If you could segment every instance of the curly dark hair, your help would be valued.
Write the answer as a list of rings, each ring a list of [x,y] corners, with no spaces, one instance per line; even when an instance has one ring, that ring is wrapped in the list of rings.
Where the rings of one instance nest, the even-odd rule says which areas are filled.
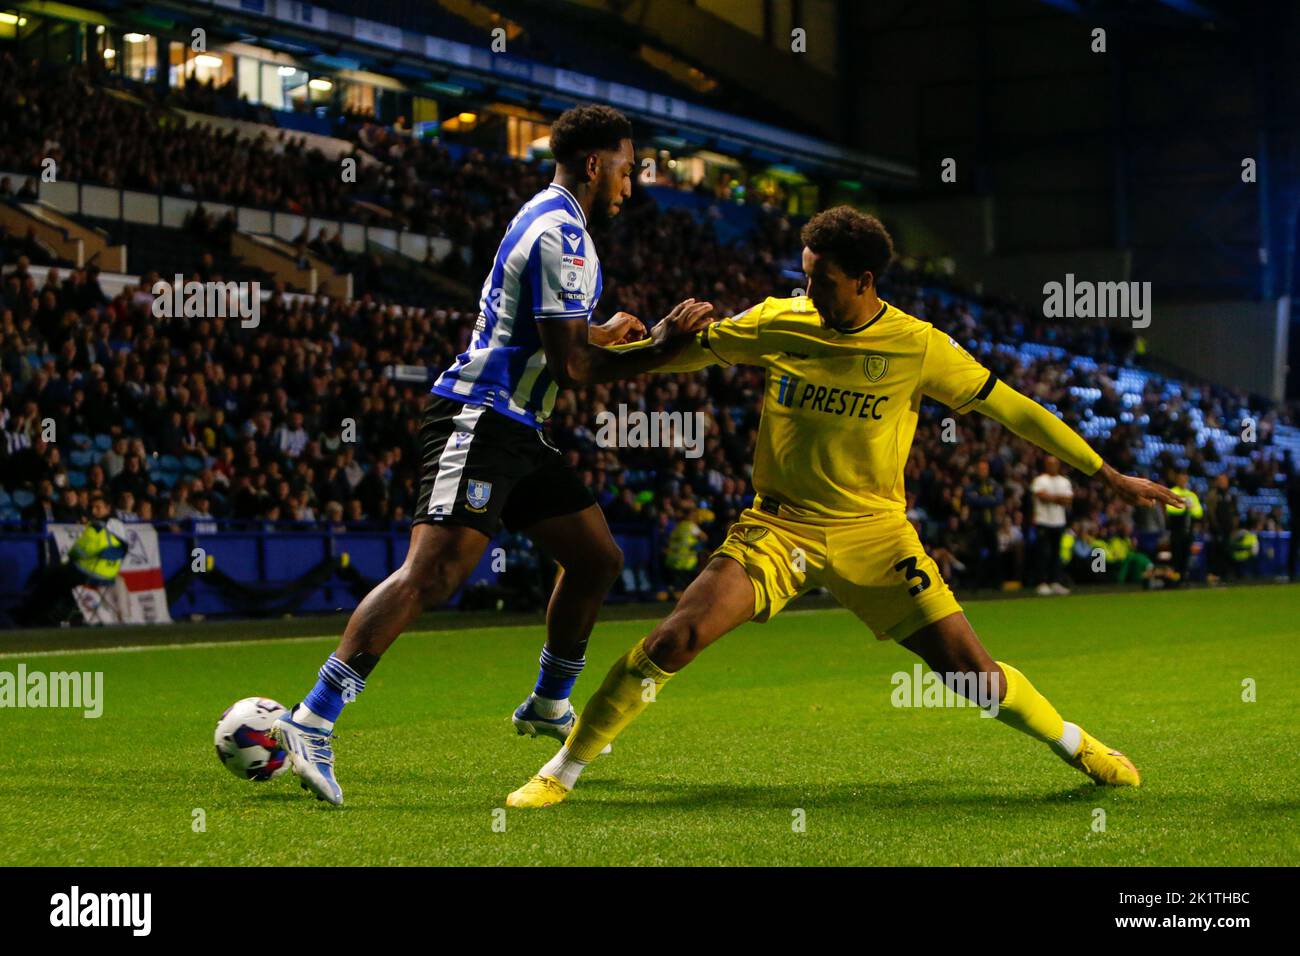
[[[894,252],[892,239],[883,224],[876,217],[859,211],[847,205],[841,205],[824,211],[812,217],[801,230],[801,241],[815,254],[825,256],[840,266],[848,276],[859,276],[869,271],[877,283],[892,261]]]
[[[551,126],[550,143],[552,152],[557,162],[565,166],[577,166],[584,157],[597,150],[616,150],[623,139],[632,139],[632,126],[630,120],[621,112],[609,106],[591,104],[575,107],[564,112]]]

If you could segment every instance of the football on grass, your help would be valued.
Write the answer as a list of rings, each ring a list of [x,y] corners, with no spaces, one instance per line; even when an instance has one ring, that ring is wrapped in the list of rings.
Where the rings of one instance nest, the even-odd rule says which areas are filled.
[[[281,774],[288,766],[285,752],[271,736],[270,731],[273,723],[287,708],[271,698],[249,697],[236,702],[223,713],[215,729],[215,746],[217,755],[225,767],[240,778],[262,782]]]

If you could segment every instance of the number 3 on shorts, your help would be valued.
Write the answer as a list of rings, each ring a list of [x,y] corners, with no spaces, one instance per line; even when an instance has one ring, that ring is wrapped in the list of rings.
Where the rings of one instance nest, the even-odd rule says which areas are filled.
[[[910,581],[914,579],[918,582],[909,588],[909,595],[916,596],[931,586],[931,579],[925,571],[917,567],[917,558],[913,556],[908,556],[893,566],[895,571],[903,571],[905,578]]]

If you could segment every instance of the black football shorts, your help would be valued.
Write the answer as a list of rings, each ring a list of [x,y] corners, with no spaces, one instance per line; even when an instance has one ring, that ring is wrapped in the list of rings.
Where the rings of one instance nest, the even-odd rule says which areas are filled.
[[[421,460],[421,484],[412,523],[441,523],[468,526],[492,538],[502,526],[511,531],[521,531],[541,520],[581,511],[596,502],[593,495],[573,470],[564,464],[560,451],[544,439],[542,432],[483,406],[469,405],[434,394],[426,406],[420,434]]]

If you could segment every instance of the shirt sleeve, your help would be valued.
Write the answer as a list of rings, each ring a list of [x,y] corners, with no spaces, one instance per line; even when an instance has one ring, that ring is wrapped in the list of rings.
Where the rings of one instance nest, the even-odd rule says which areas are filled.
[[[527,269],[528,284],[531,288],[533,315],[539,319],[579,319],[589,321],[594,310],[597,293],[597,261],[590,248],[590,239],[584,231],[575,225],[562,224],[547,230],[538,237],[531,252]]]
[[[1044,407],[1004,384],[993,380],[994,386],[988,395],[980,399],[979,411],[1008,428],[1013,432],[1087,475],[1093,475],[1102,467],[1103,459],[1076,432]]]
[[[696,334],[694,338],[685,344],[675,356],[655,368],[654,371],[667,373],[697,371],[720,363],[720,358],[700,344],[702,332]],[[629,352],[651,347],[653,343],[651,339],[646,338],[635,341],[602,347],[609,351],[618,352]]]
[[[654,370],[669,373],[695,371],[715,365],[763,364],[762,357],[764,353],[772,351],[770,343],[759,345],[759,325],[764,302],[750,309],[714,323],[697,333],[675,356]],[[651,340],[647,338],[635,342],[606,347],[613,351],[627,351],[650,346]]]
[[[998,381],[996,375],[979,363],[951,336],[931,327],[921,372],[921,392],[941,402],[960,414],[970,411],[974,404],[987,398]]]
[[[721,363],[729,366],[737,364],[764,365],[766,355],[772,352],[771,343],[764,340],[762,330],[769,299],[731,317],[712,324],[698,334],[699,347],[717,358]]]

